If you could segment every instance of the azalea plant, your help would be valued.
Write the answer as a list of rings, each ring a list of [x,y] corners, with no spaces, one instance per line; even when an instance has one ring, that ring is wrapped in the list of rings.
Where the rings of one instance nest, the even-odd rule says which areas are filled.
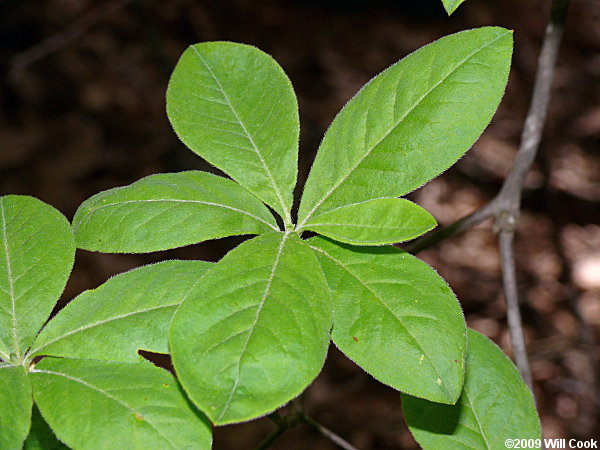
[[[427,264],[391,244],[414,239],[437,225],[428,211],[402,197],[446,170],[472,146],[491,120],[506,86],[512,51],[512,32],[491,26],[450,35],[420,49],[378,74],[340,111],[323,138],[296,212],[292,207],[297,175],[299,136],[298,106],[292,85],[280,66],[268,55],[251,46],[227,42],[209,42],[189,46],[175,68],[167,92],[167,114],[176,133],[190,149],[230,177],[198,171],[152,175],[129,185],[99,193],[80,205],[69,230],[67,220],[49,206],[28,197],[3,197],[0,201],[3,229],[0,262],[0,377],[2,402],[13,406],[0,411],[1,448],[19,448],[29,432],[33,400],[41,414],[32,424],[48,424],[60,441],[73,448],[125,447],[210,448],[210,426],[248,421],[272,412],[304,392],[323,367],[330,341],[377,380],[401,392],[406,423],[424,448],[500,448],[506,438],[540,438],[540,426],[530,392],[508,358],[484,336],[467,330],[460,304],[445,281]],[[198,261],[167,261],[119,275],[97,289],[80,294],[43,327],[71,270],[75,248],[104,252],[137,253],[165,250],[233,235],[253,235],[214,264]],[[139,350],[171,354],[176,377],[140,358]]]

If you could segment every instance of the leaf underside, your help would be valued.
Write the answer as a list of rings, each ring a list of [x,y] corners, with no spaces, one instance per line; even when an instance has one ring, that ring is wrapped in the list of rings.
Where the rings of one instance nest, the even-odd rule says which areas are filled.
[[[232,180],[199,171],[151,175],[127,186],[102,192],[85,201],[79,208],[72,222],[78,247],[94,251],[124,253],[142,253],[169,249],[233,235],[258,234],[278,229],[273,216],[259,200]]]
[[[428,265],[409,254],[392,247],[364,248],[338,244],[323,238],[316,237],[308,240],[323,267],[332,294],[334,313],[332,340],[345,354],[378,380],[400,391],[442,403],[454,403],[460,394],[464,377],[464,358],[466,343],[466,326],[460,305],[449,287]]]
[[[146,361],[134,363],[121,363],[89,360],[44,358],[30,374],[32,381],[34,397],[42,415],[61,441],[65,442],[70,448],[85,449],[112,448],[145,449],[150,448],[173,449],[187,448],[194,442],[194,448],[207,449],[211,447],[211,434],[209,425],[187,402],[174,377],[167,372]]]
[[[143,267],[115,276],[98,288],[82,293],[59,312],[40,333],[32,347],[32,355],[47,355],[121,361],[137,361],[141,359],[137,352],[141,349],[159,353],[168,353],[168,328],[176,308],[199,283],[202,276],[211,267],[211,263],[200,261],[179,261],[171,260]]]
[[[293,189],[296,183],[298,150],[299,124],[297,101],[291,83],[279,65],[268,55],[252,46],[225,42],[208,42],[190,46],[182,55],[172,75],[167,92],[167,113],[174,129],[182,141],[193,151],[226,173],[274,209],[289,223]]]
[[[272,233],[247,241],[229,253],[206,274],[197,295],[189,297],[177,311],[171,325],[170,341],[175,369],[190,398],[218,425],[244,421],[266,414],[295,397],[313,380],[322,368],[328,346],[331,315],[329,295],[321,269],[312,251],[303,244],[296,234]]]
[[[448,168],[470,148],[489,123],[502,97],[507,80],[512,50],[512,33],[506,29],[489,27],[471,30],[447,36],[414,52],[375,77],[347,104],[333,121],[322,142],[306,184],[298,215],[300,226],[334,208],[381,197],[399,197],[419,187]]]
[[[425,449],[498,449],[505,448],[505,439],[541,439],[541,433],[539,420],[534,404],[532,394],[524,383],[515,366],[497,346],[484,336],[469,329],[465,384],[461,397],[455,405],[443,405],[405,395],[402,396],[402,407],[408,426],[418,443]]]
[[[51,312],[64,287],[73,266],[75,250],[73,235],[68,222],[62,214],[52,207],[32,197],[11,195],[0,197],[0,337],[12,353],[20,360]]]

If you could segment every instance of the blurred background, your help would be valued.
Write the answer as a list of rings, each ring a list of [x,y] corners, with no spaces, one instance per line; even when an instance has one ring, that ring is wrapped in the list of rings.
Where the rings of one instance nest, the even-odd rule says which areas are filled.
[[[412,51],[444,35],[477,26],[497,25],[515,29],[515,56],[506,95],[490,127],[472,149],[454,168],[409,196],[433,213],[441,225],[450,223],[492,199],[512,165],[531,92],[537,57],[550,7],[550,0],[468,0],[448,19],[439,0],[265,0],[170,0],[0,0],[0,196],[11,193],[33,195],[53,205],[71,219],[80,202],[99,191],[126,184],[153,173],[211,168],[178,141],[166,118],[164,97],[169,75],[188,44],[211,40],[231,40],[255,45],[274,56],[291,78],[298,96],[301,116],[300,179],[304,180],[325,129],[345,102],[374,75]],[[599,438],[600,226],[600,0],[573,0],[560,56],[549,117],[536,166],[528,178],[516,244],[517,263],[525,328],[545,438]],[[417,449],[403,421],[398,393],[370,378],[332,346],[323,372],[304,396],[307,412],[361,449]],[[496,237],[489,222],[419,254],[445,277],[461,301],[469,325],[489,336],[510,355]],[[124,270],[168,258],[217,260],[242,239],[232,238],[150,255],[106,255],[80,251],[62,302]],[[275,427],[267,418],[250,423],[220,428],[215,431],[215,449],[252,449]],[[333,445],[302,425],[283,435],[272,449],[334,449]]]

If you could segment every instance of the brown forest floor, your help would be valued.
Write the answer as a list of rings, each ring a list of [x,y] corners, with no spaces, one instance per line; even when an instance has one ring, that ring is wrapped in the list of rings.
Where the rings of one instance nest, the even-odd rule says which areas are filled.
[[[501,25],[515,30],[516,51],[507,94],[490,127],[466,157],[445,174],[411,195],[445,225],[478,207],[495,194],[512,163],[530,94],[536,59],[550,2],[539,0],[468,0],[451,19],[446,17],[438,0],[320,1],[247,1],[139,0],[128,3],[79,36],[38,61],[23,65],[23,51],[77,22],[103,2],[87,0],[0,0],[0,194],[31,194],[51,204],[71,218],[79,203],[98,191],[126,184],[153,173],[208,167],[183,146],[171,130],[164,111],[164,94],[168,76],[186,45],[207,40],[230,40],[253,44],[273,55],[290,76],[299,97],[302,124],[300,178],[304,179],[324,130],[342,105],[372,76],[413,50],[444,35],[476,26]],[[545,437],[600,438],[598,377],[600,310],[600,0],[573,0],[540,156],[527,182],[523,214],[515,243],[527,338]],[[392,449],[417,447],[403,423],[398,393],[376,382],[332,347],[324,371],[306,393],[307,412],[362,449]],[[469,326],[487,334],[510,354],[496,240],[489,222],[420,254],[446,278],[462,302]],[[62,301],[98,285],[112,275],[146,263],[169,258],[196,258],[216,260],[240,241],[232,238],[150,255],[107,255],[78,251],[74,272]],[[274,427],[267,418],[216,430],[215,449],[251,449]],[[333,449],[332,445],[301,425],[284,435],[273,449]]]

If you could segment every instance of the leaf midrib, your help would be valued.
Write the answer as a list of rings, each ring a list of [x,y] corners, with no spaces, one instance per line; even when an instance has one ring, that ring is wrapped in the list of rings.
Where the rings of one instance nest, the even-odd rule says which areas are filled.
[[[490,46],[509,32],[506,32],[497,37],[493,40],[479,48],[463,60],[422,96],[409,108],[383,136],[382,138],[378,140],[340,180],[334,184],[330,190],[321,199],[309,212],[299,226],[300,227],[306,224],[321,205],[337,190],[365,159],[371,154],[374,149],[378,147],[380,143],[396,129],[422,102],[429,95],[468,61],[478,53],[484,49]]]
[[[473,403],[470,399],[468,395],[467,389],[464,389],[463,393],[466,400],[469,406],[472,411],[479,429],[482,437],[487,448],[487,449],[491,449],[492,448],[489,443],[485,434],[480,420]]]
[[[16,309],[16,298],[14,292],[14,286],[8,242],[7,227],[4,209],[4,199],[0,197],[0,210],[2,218],[3,237],[4,243],[4,248],[6,255],[7,269],[7,273],[9,285],[9,295],[11,299],[12,326],[13,342],[15,347],[14,349],[19,360],[21,356],[19,341],[17,330]]]
[[[247,129],[230,100],[228,95],[210,66],[205,59],[196,48],[192,46],[193,51],[206,68],[217,85],[224,98],[235,117],[251,144],[257,156],[278,199],[279,200],[286,223],[291,223],[291,220],[288,209],[283,199],[282,193],[277,185],[273,176],[270,170],[258,148],[252,136]]]
[[[246,211],[226,205],[217,203],[195,200],[173,199],[148,199],[144,200],[129,200],[118,202],[108,203],[101,206],[95,207],[87,211],[85,215],[74,228],[75,233],[83,225],[85,221],[89,219],[93,213],[101,209],[108,207],[134,203],[170,202],[179,203],[195,203],[218,207],[235,211],[246,215],[265,224],[276,231],[280,231],[280,230],[265,220]]]
[[[392,230],[414,230],[426,228],[428,227],[424,226],[385,226],[367,225],[352,223],[347,223],[339,222],[337,223],[311,223],[306,225],[305,228],[309,229],[312,227],[326,226],[343,227],[350,227],[371,229]]]
[[[441,376],[437,368],[428,354],[423,348],[419,342],[406,326],[400,319],[390,308],[377,293],[372,290],[368,284],[352,271],[343,263],[332,256],[324,250],[314,246],[307,244],[310,248],[323,254],[342,268],[354,278],[372,294],[386,309],[397,321],[400,325],[412,339],[421,352],[426,356],[427,360],[435,372],[438,379],[442,380],[442,385],[447,394],[451,401],[453,397]]]
[[[169,437],[163,434],[159,428],[158,428],[143,414],[123,401],[112,395],[106,391],[83,380],[63,373],[52,371],[39,369],[35,369],[30,372],[33,373],[43,373],[63,377],[67,379],[81,384],[88,388],[97,392],[105,396],[130,411],[143,417],[145,422],[153,428],[159,436],[163,437],[167,442],[173,446],[173,448],[178,448],[178,445],[172,441]]]

